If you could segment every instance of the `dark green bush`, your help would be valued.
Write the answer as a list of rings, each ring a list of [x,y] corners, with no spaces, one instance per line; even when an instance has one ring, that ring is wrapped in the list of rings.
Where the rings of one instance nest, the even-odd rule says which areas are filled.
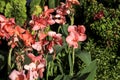
[[[79,0],[82,2],[81,5],[81,9],[83,13],[83,15],[84,21],[83,21],[86,26],[88,35],[88,39],[85,44],[84,49],[88,51],[92,54],[92,58],[97,60],[97,65],[98,65],[96,77],[96,80],[119,80],[120,78],[120,71],[119,73],[120,67],[120,57],[119,50],[120,44],[119,46],[120,40],[120,15],[119,1],[115,0],[111,1],[113,0],[107,1],[109,0],[85,0]]]

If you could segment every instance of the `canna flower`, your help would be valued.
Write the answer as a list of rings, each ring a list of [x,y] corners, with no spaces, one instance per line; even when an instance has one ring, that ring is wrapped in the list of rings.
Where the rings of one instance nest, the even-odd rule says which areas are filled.
[[[27,31],[23,32],[25,33],[19,35],[20,39],[22,39],[25,45],[27,46],[31,46],[35,41],[32,35]]]
[[[32,48],[38,51],[41,51],[42,50],[42,46],[41,42],[34,42],[36,43],[32,44]]]
[[[49,31],[48,34],[48,36],[52,37],[53,40],[51,41],[54,41],[55,44],[62,45],[62,36],[61,38],[62,35],[61,34],[57,34],[57,33],[53,31]]]
[[[10,79],[13,80],[27,80],[26,76],[24,72],[25,71],[21,71],[13,70],[9,76]]]
[[[46,64],[46,62],[44,58],[41,56],[43,55],[35,56],[31,53],[30,53],[26,55],[33,61],[28,65],[25,65],[24,67],[27,71],[28,69],[28,77],[32,79],[30,80],[35,79],[37,79],[39,74],[40,79],[41,78],[43,78],[43,73],[45,69],[44,68]]]
[[[71,47],[78,48],[79,36],[79,34],[77,32],[73,31],[74,32],[69,32],[71,33],[67,36],[66,41],[69,45]]]
[[[38,74],[36,68],[36,64],[32,62],[33,63],[28,64],[30,65],[26,65],[25,64],[24,69],[28,70],[27,78],[30,80],[36,80],[38,78]]]
[[[56,23],[61,24],[65,24],[66,23],[66,19],[65,16],[58,14],[56,14],[55,17],[55,19],[54,19]]]
[[[83,41],[86,40],[87,36],[86,38],[85,30],[86,32],[85,26],[81,25],[78,25],[78,27],[74,25],[73,26],[69,26],[68,28],[68,32],[74,32],[74,31],[78,33],[79,35],[79,41]]]
[[[32,17],[32,21],[31,19],[30,24],[33,28],[33,30],[41,30],[39,29],[44,30],[48,25],[52,25],[56,23],[55,22],[52,18],[53,18],[51,14],[52,13],[54,12],[54,9],[48,9],[48,6],[45,6],[44,8],[44,12],[39,16],[38,17],[34,15]]]
[[[69,45],[70,47],[73,46],[74,48],[78,48],[78,43],[79,41],[83,41],[86,40],[87,37],[86,36],[85,32],[86,30],[84,26],[83,25],[79,25],[78,27],[74,25],[73,26],[69,26],[68,29],[69,34],[66,39],[66,41]]]
[[[57,33],[53,31],[49,31],[48,33],[48,37],[49,35],[52,39],[47,46],[48,49],[51,54],[54,50],[53,49],[53,47],[55,44],[62,45],[62,39],[61,34],[55,34]]]
[[[14,35],[14,32],[15,22],[14,18],[12,18],[8,19],[1,15],[0,16],[0,37],[5,38],[8,40],[9,38],[10,40],[10,37]]]

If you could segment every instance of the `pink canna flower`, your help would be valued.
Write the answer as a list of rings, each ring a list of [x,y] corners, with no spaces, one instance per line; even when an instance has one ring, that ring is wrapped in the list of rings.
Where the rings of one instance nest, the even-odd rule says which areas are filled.
[[[27,77],[31,80],[37,79],[39,75],[40,78],[43,78],[44,67],[46,66],[46,62],[44,58],[41,56],[43,55],[35,56],[31,53],[29,53],[28,56],[32,61],[29,65],[25,65],[24,67],[27,71],[28,69]]]
[[[64,15],[62,16],[70,14],[70,9],[69,11],[68,7],[66,7],[66,4],[61,2],[61,5],[56,8],[56,13],[60,15]]]
[[[53,31],[49,31],[48,34],[48,36],[52,37],[52,40],[48,42],[50,43],[47,45],[48,52],[49,51],[51,54],[54,50],[53,49],[53,47],[55,44],[62,45],[62,36],[61,38],[62,35],[61,34],[57,34],[57,33]]]
[[[77,32],[73,31],[74,32],[69,32],[71,33],[67,36],[66,41],[69,45],[71,47],[78,48],[79,35]]]
[[[36,43],[32,44],[32,48],[38,51],[41,51],[42,50],[42,46],[41,42],[34,42]]]
[[[20,71],[22,72],[14,70],[13,70],[9,76],[10,79],[13,80],[27,80],[26,75],[25,76],[24,71]]]
[[[61,34],[57,34],[57,33],[53,31],[49,31],[48,34],[48,36],[52,37],[55,44],[62,45],[62,36],[61,38],[62,35]]]
[[[77,29],[78,33],[85,33],[86,29],[84,25],[78,25]]]
[[[66,37],[66,42],[70,45],[68,46],[73,46],[74,48],[78,48],[78,43],[79,41],[83,41],[86,40],[87,37],[86,36],[85,32],[86,30],[84,26],[83,25],[79,25],[78,27],[74,25],[73,26],[69,26],[68,29],[69,34],[67,38]]]
[[[32,62],[33,63],[28,64],[30,65],[26,65],[23,67],[27,70],[35,70],[36,68],[36,64]]]
[[[79,41],[83,41],[86,40],[87,36],[86,37],[85,30],[86,32],[85,26],[81,25],[78,25],[78,27],[74,25],[73,26],[69,26],[68,28],[68,32],[71,32],[76,31],[79,35]]]

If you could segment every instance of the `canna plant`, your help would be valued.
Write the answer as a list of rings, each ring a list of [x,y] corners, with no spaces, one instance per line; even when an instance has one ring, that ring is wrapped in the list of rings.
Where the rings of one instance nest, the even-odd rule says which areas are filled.
[[[5,40],[9,43],[8,44],[10,47],[8,55],[8,71],[9,79],[14,80],[18,79],[19,80],[71,80],[79,80],[83,79],[88,80],[93,80],[95,76],[96,72],[96,68],[97,68],[95,60],[91,61],[91,55],[87,52],[82,50],[82,46],[83,42],[87,39],[87,35],[85,34],[86,30],[85,26],[83,25],[75,25],[74,20],[74,6],[80,5],[79,1],[77,0],[67,0],[64,2],[60,2],[60,4],[58,5],[59,2],[55,2],[55,0],[53,0],[54,5],[50,4],[49,3],[49,8],[47,5],[41,6],[38,4],[34,5],[35,11],[31,10],[32,15],[32,19],[31,19],[26,27],[22,27],[16,23],[15,19],[13,18],[6,18],[5,16],[1,15],[0,16],[0,38]],[[69,20],[66,19],[68,18]]]

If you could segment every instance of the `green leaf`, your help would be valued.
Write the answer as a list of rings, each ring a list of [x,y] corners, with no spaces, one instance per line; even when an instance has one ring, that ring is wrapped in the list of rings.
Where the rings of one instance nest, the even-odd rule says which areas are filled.
[[[56,0],[49,0],[48,2],[49,8],[55,8],[56,6],[55,7],[56,3]]]
[[[53,80],[62,80],[62,79],[64,75],[59,75]]]
[[[95,74],[96,76],[96,71],[97,67],[96,64],[96,60],[93,61],[87,66],[82,70],[77,73],[77,75],[79,75],[78,79],[82,79],[85,78],[85,80],[94,80]]]
[[[3,13],[5,5],[5,1],[3,0],[1,0],[0,3],[0,12]]]
[[[61,63],[58,61],[57,64],[58,62],[59,69],[62,74],[64,73],[63,70]]]
[[[95,70],[97,66],[96,65],[96,60],[93,61],[81,71],[81,75],[85,73],[88,73],[94,70],[94,68]]]
[[[64,76],[63,80],[71,80],[72,77],[69,75],[64,75]]]
[[[53,76],[54,63],[53,61],[50,61],[48,64],[47,70],[48,76]]]
[[[67,24],[66,24],[62,26],[61,29],[62,33],[66,36],[68,35],[68,29],[69,25]]]
[[[81,51],[77,50],[75,54],[78,58],[79,58],[87,65],[89,65],[91,62],[91,56],[88,52],[84,51]]]
[[[41,1],[42,0],[32,0],[30,4],[30,13],[33,14],[34,13],[35,15],[35,12],[33,12],[37,9],[38,10],[41,10],[41,8],[35,8],[37,7],[35,6],[39,6]],[[40,11],[38,11],[38,12],[39,12]]]
[[[62,51],[63,47],[64,46],[56,45],[54,47],[56,53],[58,53]]]

